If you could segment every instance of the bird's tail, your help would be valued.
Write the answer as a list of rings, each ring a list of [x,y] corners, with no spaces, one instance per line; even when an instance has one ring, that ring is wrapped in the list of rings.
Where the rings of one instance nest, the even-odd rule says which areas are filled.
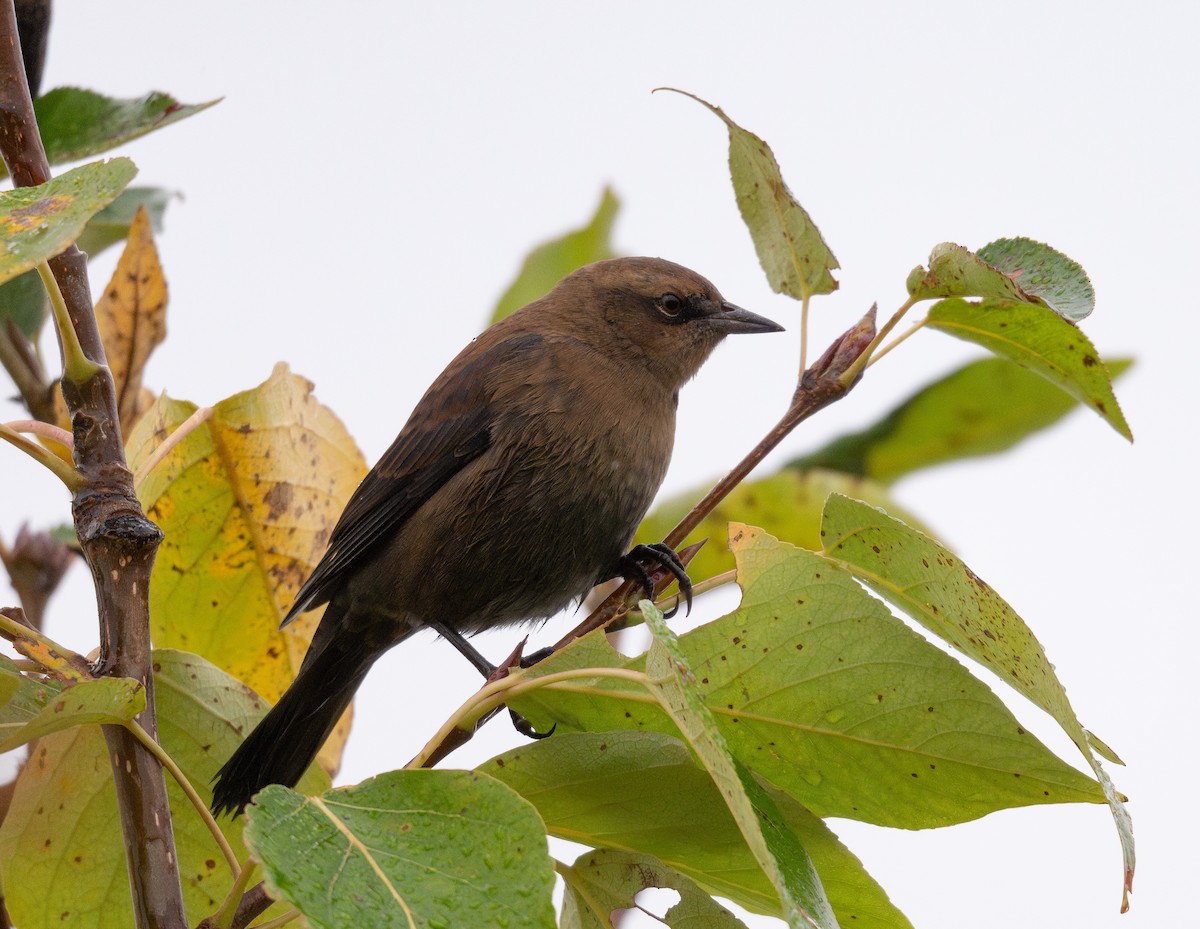
[[[258,791],[270,784],[295,785],[315,758],[321,746],[332,730],[379,653],[364,647],[362,637],[330,636],[309,651],[296,678],[278,702],[260,722],[219,771],[214,780],[212,809],[215,814],[240,812]]]

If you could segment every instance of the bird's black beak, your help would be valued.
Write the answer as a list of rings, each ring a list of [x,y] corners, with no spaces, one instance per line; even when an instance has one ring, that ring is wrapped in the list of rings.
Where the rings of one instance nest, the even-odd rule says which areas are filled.
[[[784,328],[773,321],[735,305],[726,301],[721,304],[720,311],[706,317],[706,322],[713,328],[727,334],[746,333],[760,333],[784,331]]]

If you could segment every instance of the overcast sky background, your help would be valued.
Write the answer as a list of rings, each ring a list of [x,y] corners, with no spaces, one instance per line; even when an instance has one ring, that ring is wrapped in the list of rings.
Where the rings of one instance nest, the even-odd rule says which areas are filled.
[[[689,99],[649,91],[668,84],[702,95],[770,143],[793,190],[842,262],[840,292],[814,302],[812,342],[821,347],[877,300],[886,314],[903,302],[905,276],[941,240],[977,247],[1000,236],[1026,235],[1057,246],[1089,270],[1099,300],[1083,327],[1104,355],[1136,355],[1139,364],[1116,389],[1137,441],[1132,447],[1087,411],[1004,456],[929,471],[898,484],[896,497],[937,531],[1024,616],[1047,649],[1080,717],[1127,760],[1111,774],[1131,800],[1140,861],[1131,914],[1120,918],[1120,853],[1107,809],[1066,805],[1002,812],[968,825],[917,834],[839,822],[833,825],[917,927],[1085,926],[1137,929],[1194,920],[1196,840],[1195,388],[1197,212],[1197,6],[1189,3],[880,3],[337,4],[59,0],[43,89],[73,83],[125,98],[160,88],[189,103],[225,96],[219,107],[125,147],[146,182],[179,190],[158,245],[171,289],[168,339],[150,363],[146,384],[205,405],[263,381],[279,359],[311,379],[373,461],[387,446],[427,384],[478,330],[530,246],[586,221],[607,183],[623,201],[615,239],[622,253],[667,256],[709,276],[729,299],[785,323],[789,335],[730,341],[683,394],[675,459],[664,491],[678,491],[724,472],[774,422],[794,387],[797,304],[769,291],[733,202],[723,125]],[[363,686],[342,780],[350,783],[403,764],[478,681],[452,648],[425,636],[388,655]],[[980,353],[929,331],[873,367],[856,392],[791,437],[779,460],[872,420],[918,386]],[[0,451],[0,532],[64,521],[69,503],[55,482],[13,450]],[[96,644],[86,573],[77,567],[52,609],[50,632],[82,652]],[[1002,690],[1020,718],[1066,759],[1083,764],[1052,722]],[[450,763],[475,764],[513,742],[514,735],[497,723]],[[512,633],[476,641],[493,658],[509,651]],[[99,264],[94,290],[106,280],[116,251]],[[554,621],[538,638],[553,642],[566,626]]]

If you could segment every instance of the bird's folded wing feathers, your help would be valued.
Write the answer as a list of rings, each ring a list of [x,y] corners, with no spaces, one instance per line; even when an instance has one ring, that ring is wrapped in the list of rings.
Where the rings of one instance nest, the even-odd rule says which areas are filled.
[[[430,389],[417,408],[425,414],[411,417],[392,445],[356,489],[333,530],[326,553],[298,593],[283,625],[304,611],[323,604],[336,593],[347,573],[382,540],[390,536],[432,495],[491,445],[494,418],[491,386],[539,352],[543,341],[542,336],[526,332],[494,344],[484,350],[462,354]],[[427,414],[433,409],[439,414],[432,418]]]

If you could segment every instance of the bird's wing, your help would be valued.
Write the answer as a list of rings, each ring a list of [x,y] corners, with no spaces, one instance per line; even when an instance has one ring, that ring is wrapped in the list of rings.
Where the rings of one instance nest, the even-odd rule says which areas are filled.
[[[283,622],[285,626],[301,612],[325,603],[337,592],[346,577],[378,542],[394,533],[426,500],[490,446],[493,420],[491,385],[538,353],[544,339],[538,334],[524,333],[499,342],[480,352],[466,352],[433,384],[392,445],[357,487],[333,530],[326,553],[296,595],[295,602]]]

